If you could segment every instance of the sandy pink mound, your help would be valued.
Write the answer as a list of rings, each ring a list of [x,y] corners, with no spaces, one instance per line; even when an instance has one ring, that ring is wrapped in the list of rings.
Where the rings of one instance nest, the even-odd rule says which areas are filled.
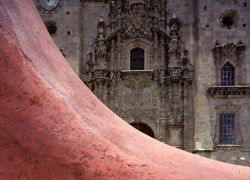
[[[250,168],[231,165],[200,157],[168,146],[148,137],[131,127],[113,113],[100,102],[80,80],[65,60],[50,37],[31,0],[0,0],[0,180],[9,180],[25,179],[30,180],[107,180],[230,180],[250,180]]]

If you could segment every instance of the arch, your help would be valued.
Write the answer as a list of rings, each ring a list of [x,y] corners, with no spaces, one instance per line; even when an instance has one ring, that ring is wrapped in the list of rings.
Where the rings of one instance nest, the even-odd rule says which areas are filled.
[[[144,70],[145,68],[145,50],[143,48],[137,47],[130,50],[130,70]]]
[[[226,62],[221,69],[221,85],[224,86],[234,86],[235,84],[235,69],[234,67],[231,63],[227,62]]]
[[[142,123],[131,123],[129,124],[138,130],[149,136],[153,138],[155,138],[153,130],[148,126],[146,124]]]

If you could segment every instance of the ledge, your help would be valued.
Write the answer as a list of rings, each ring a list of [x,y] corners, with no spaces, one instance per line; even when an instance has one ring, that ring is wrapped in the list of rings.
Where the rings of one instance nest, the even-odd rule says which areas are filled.
[[[244,98],[249,96],[250,88],[250,86],[211,86],[213,87],[209,87],[209,89],[207,91],[208,95],[214,98],[219,98],[223,99],[230,98]]]
[[[193,153],[200,152],[210,152],[215,150],[211,149],[194,149],[196,150],[192,151]]]
[[[144,74],[148,74],[152,75],[154,72],[154,70],[121,70],[121,74],[130,75]]]
[[[236,145],[238,144],[232,145],[234,144],[230,145],[224,144],[226,145],[222,144],[218,144],[220,145],[216,145],[216,149],[218,150],[219,148],[219,150],[228,151],[233,151],[241,149],[242,145]]]
[[[121,70],[121,73],[127,73],[136,72],[140,73],[143,72],[141,73],[145,72],[148,73],[146,72],[150,72],[150,73],[155,71],[151,69],[146,70],[148,69],[145,70]]]
[[[220,144],[215,146],[220,147],[242,147],[242,145],[239,145],[235,144],[236,145],[232,144],[228,145],[230,144]]]

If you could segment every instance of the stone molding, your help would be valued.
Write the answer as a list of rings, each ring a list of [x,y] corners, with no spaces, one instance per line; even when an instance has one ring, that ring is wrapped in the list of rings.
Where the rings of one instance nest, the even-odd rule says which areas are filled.
[[[213,87],[209,87],[209,89],[207,91],[208,95],[212,97],[212,98],[219,99],[228,99],[232,98],[239,99],[250,97],[250,86],[211,86]]]
[[[237,151],[237,153],[240,149],[241,151],[242,145],[217,145],[216,147],[215,145],[215,150],[223,150],[225,152]]]

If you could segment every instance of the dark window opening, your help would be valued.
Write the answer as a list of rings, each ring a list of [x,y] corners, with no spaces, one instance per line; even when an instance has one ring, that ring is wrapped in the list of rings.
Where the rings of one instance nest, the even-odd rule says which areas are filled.
[[[246,27],[246,24],[241,25],[244,27]]]
[[[207,8],[207,6],[204,6],[204,10],[208,9]]]
[[[130,53],[130,69],[133,70],[143,70],[144,68],[144,59],[145,61],[144,53],[144,49],[140,48],[135,48],[131,50]]]
[[[222,68],[221,73],[221,86],[234,86],[235,82],[234,84],[234,68],[231,64],[227,62]]]
[[[71,14],[69,13],[71,12],[67,12],[67,15]]]
[[[235,135],[235,114],[233,113],[220,113],[219,116],[219,144],[236,144]]]
[[[247,2],[245,2],[244,4],[245,8],[247,6]]]
[[[151,128],[146,125],[142,123],[131,123],[130,125],[132,126],[138,130],[144,133],[145,134],[146,134],[151,137],[154,138],[154,134]]]
[[[206,25],[206,27],[209,27],[209,25]]]
[[[231,28],[231,26],[232,26],[234,22],[233,23],[233,18],[230,16],[226,16],[222,18],[222,22],[224,27]]]
[[[57,28],[56,23],[51,21],[46,21],[45,24],[48,31],[50,35],[52,35],[56,34]]]
[[[67,33],[69,36],[71,34],[69,30]]]

